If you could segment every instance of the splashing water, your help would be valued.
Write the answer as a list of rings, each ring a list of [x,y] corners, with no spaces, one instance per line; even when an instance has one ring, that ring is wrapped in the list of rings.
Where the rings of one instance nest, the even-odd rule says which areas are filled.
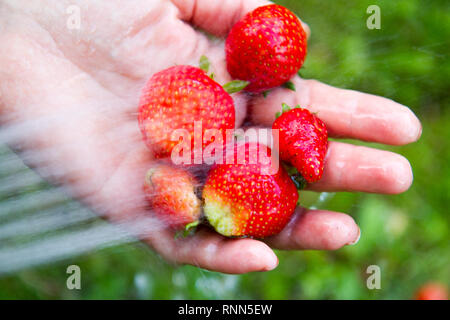
[[[77,170],[76,175],[88,169],[91,163],[101,163],[103,159],[92,158],[87,154],[88,160],[72,166],[62,162],[56,163],[49,160],[54,156],[58,159],[66,159],[60,157],[61,150],[86,150],[78,144],[55,147],[40,146],[39,150],[26,144],[26,137],[33,135],[37,127],[42,128],[55,122],[60,122],[66,118],[84,117],[85,110],[80,113],[76,110],[70,110],[70,114],[63,114],[60,118],[46,115],[33,122],[13,123],[0,127],[0,275],[39,265],[62,260],[94,250],[136,241],[141,237],[164,227],[163,223],[146,215],[131,221],[111,224],[101,219],[96,212],[105,212],[110,208],[91,206],[92,210],[71,197],[72,192],[65,187],[50,185],[46,180],[57,181],[64,177],[68,170]],[[243,131],[235,139],[242,141],[256,141],[271,146],[273,142],[270,130],[254,128]],[[128,136],[122,133],[129,129],[125,124],[105,133],[113,142]],[[205,177],[207,166],[203,166],[192,168],[194,175]],[[137,200],[132,196],[119,199],[127,202],[132,203]],[[15,145],[21,158],[5,145]],[[25,163],[38,167],[37,173],[27,167]],[[318,203],[326,201],[327,195],[323,194]],[[124,145],[136,141],[120,141]],[[108,194],[108,199],[120,190]],[[143,283],[142,279],[136,279],[137,284]],[[206,164],[210,159],[204,157]],[[200,287],[205,285],[199,282]]]
[[[144,235],[161,227],[152,219],[140,219],[136,222],[112,224],[103,220],[87,207],[69,197],[62,187],[49,186],[46,182],[33,171],[25,166],[20,158],[6,147],[1,147],[0,153],[0,275],[14,272],[31,267],[62,260],[91,251],[126,243],[136,242],[140,235]],[[334,196],[334,193],[323,192],[311,208],[315,209],[323,205]],[[144,281],[137,275],[135,281],[139,290],[145,291],[149,288],[141,288]],[[203,287],[205,283],[200,282],[195,285]],[[177,278],[176,283],[182,281]]]
[[[161,227],[152,219],[140,219],[134,222],[111,224],[101,219],[89,209],[71,198],[59,187],[51,187],[35,173],[26,167],[18,157],[6,147],[2,147],[0,153],[0,276],[34,266],[57,261],[93,250],[137,241],[138,237]]]

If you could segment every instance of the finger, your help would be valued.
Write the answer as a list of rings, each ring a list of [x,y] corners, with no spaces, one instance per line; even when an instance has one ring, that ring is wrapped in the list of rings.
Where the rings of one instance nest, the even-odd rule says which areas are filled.
[[[421,136],[421,123],[410,109],[389,99],[356,91],[340,89],[329,86],[314,80],[304,80],[297,76],[293,80],[297,91],[281,88],[272,89],[266,98],[258,96],[251,102],[252,108],[252,120],[258,124],[271,125],[275,118],[275,113],[280,110],[283,102],[293,106],[298,104],[316,113],[325,123],[329,131],[330,136],[339,137],[345,137],[394,145],[402,145],[416,141]]]
[[[321,191],[353,191],[388,194],[396,194],[404,192],[411,186],[413,179],[413,175],[411,167],[407,159],[400,155],[392,152],[344,143],[329,141],[327,153],[325,160],[324,172],[321,180],[308,186],[308,190]],[[271,133],[270,129],[264,128],[251,127],[246,130],[257,130],[257,135],[248,134],[249,140],[256,139],[261,143],[270,146],[273,141],[270,141]]]
[[[287,226],[283,229],[281,233],[272,237],[266,239],[265,242],[274,248],[288,250],[310,249],[319,250],[335,250],[347,245],[355,244],[359,239],[360,235],[360,231],[352,217],[342,213],[319,210],[309,210],[301,207],[297,207],[296,212]]]
[[[180,11],[180,18],[201,28],[208,32],[218,36],[222,36],[226,35],[233,25],[243,17],[244,15],[260,6],[271,4],[271,1],[259,0],[229,0],[221,1],[199,0],[171,0],[177,6]],[[310,29],[307,24],[301,23],[309,37]]]
[[[412,169],[407,159],[397,153],[343,143],[330,141],[325,161],[324,173],[321,180],[309,186],[308,189],[319,191],[354,191],[389,194],[397,194],[405,191],[411,186],[413,179]]]
[[[142,188],[143,180],[146,170],[152,165],[145,149],[139,148],[128,155],[121,163],[101,190],[89,200],[89,204],[109,220],[124,227],[137,237],[149,245],[165,259],[178,264],[189,264],[206,269],[227,273],[243,273],[255,271],[264,271],[271,270],[277,266],[278,260],[275,254],[267,245],[260,241],[249,239],[234,239],[226,238],[206,228],[201,228],[192,236],[174,239],[174,232],[169,230],[160,220],[156,219],[152,212],[146,207],[146,203]],[[94,204],[101,204],[100,208]]]
[[[167,260],[171,261],[178,264],[188,264],[209,270],[233,274],[239,274],[257,271],[268,271],[274,269],[278,264],[278,259],[272,250],[264,243],[260,241],[251,239],[236,239],[226,238],[205,228],[197,231],[192,237],[174,239],[172,233],[168,232],[163,236],[160,234],[151,236],[145,240],[158,252]]]

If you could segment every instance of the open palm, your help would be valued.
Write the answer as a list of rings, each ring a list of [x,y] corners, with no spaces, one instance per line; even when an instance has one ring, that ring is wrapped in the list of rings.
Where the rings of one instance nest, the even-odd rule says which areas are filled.
[[[213,39],[200,30],[219,36],[225,35],[231,26],[247,12],[268,2],[257,0],[222,1],[200,0],[146,1],[142,0],[93,2],[86,0],[76,2],[80,15],[80,27],[73,29],[67,25],[69,1],[45,1],[5,0],[0,5],[0,43],[5,44],[0,47],[0,105],[2,125],[8,133],[8,143],[21,154],[24,161],[49,180],[62,186],[101,215],[117,223],[148,217],[151,224],[139,237],[169,261],[191,264],[207,269],[230,273],[239,273],[273,269],[279,263],[271,248],[288,249],[319,249],[332,250],[358,241],[359,229],[352,218],[342,213],[298,208],[292,220],[280,234],[262,241],[251,239],[227,239],[205,228],[199,230],[195,236],[174,240],[173,232],[156,223],[147,207],[141,190],[144,174],[153,158],[142,142],[137,124],[136,113],[140,91],[144,83],[153,73],[176,64],[195,64],[203,53],[210,58],[218,82],[222,84],[230,80],[225,67],[223,41]],[[266,98],[234,94],[238,127],[248,113],[255,124],[270,126],[283,101],[294,106],[298,103],[318,113],[327,126],[331,137],[345,137],[396,145],[409,143],[419,139],[421,124],[409,109],[388,99],[347,90],[333,88],[313,80],[304,80],[295,76],[296,92],[281,88],[271,91]],[[337,142],[330,142],[323,179],[309,188],[319,191],[355,191],[385,193],[399,193],[408,189],[412,181],[411,167],[406,159],[394,153]]]

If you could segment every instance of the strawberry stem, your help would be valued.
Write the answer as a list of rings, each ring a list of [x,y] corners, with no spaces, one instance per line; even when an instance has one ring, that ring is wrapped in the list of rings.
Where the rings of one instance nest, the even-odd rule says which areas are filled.
[[[224,85],[223,88],[226,92],[230,94],[238,92],[242,90],[249,85],[250,82],[241,80],[232,80]]]

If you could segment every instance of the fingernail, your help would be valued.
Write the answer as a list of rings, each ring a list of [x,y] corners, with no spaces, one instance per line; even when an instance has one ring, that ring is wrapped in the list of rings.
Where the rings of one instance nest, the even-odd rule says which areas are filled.
[[[416,141],[419,140],[420,136],[421,138],[422,132],[422,126],[420,123],[419,127],[418,136],[417,134]]]
[[[347,244],[350,245],[354,245],[359,242],[361,235],[361,231],[359,227],[358,230],[358,234],[355,240]]]
[[[419,119],[411,112],[410,115],[409,124],[411,127],[410,131],[409,132],[409,142],[414,142],[418,140],[421,136],[422,132],[422,124],[421,124]]]
[[[271,263],[269,263],[266,269],[266,271],[270,271],[274,269],[278,266],[279,262],[278,258],[276,256],[275,259],[272,259]]]

